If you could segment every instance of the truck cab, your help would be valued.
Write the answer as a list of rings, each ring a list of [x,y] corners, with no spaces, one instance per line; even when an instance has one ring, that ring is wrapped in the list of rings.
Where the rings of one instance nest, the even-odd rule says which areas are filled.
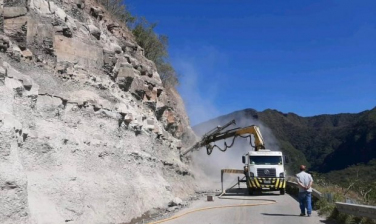
[[[280,194],[285,194],[286,181],[285,178],[286,174],[284,166],[284,158],[282,152],[278,151],[273,151],[266,149],[262,149],[257,151],[250,151],[245,155],[242,158],[244,165],[244,170],[246,177],[246,181],[249,192],[251,195],[255,191],[280,191]]]

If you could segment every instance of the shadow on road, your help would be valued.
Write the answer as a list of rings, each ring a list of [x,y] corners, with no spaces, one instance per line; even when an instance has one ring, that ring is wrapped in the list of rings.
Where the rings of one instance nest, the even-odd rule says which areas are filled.
[[[266,213],[261,213],[262,215],[271,216],[298,216],[300,215],[292,214],[280,214]]]
[[[320,220],[320,223],[331,224],[339,224],[337,222],[330,220]]]
[[[268,196],[272,195],[274,196],[278,196],[280,195],[278,191],[277,193],[272,191],[268,192],[254,192],[253,195],[249,195],[248,192],[249,191],[245,188],[232,188],[234,189],[230,189],[226,190],[226,193],[222,196],[248,196],[253,197]],[[221,195],[220,194],[220,193],[216,195],[217,196]]]

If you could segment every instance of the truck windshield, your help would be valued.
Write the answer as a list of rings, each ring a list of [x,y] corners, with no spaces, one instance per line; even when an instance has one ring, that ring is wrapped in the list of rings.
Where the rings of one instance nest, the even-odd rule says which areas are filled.
[[[280,156],[250,156],[250,164],[259,165],[282,165],[282,157]]]

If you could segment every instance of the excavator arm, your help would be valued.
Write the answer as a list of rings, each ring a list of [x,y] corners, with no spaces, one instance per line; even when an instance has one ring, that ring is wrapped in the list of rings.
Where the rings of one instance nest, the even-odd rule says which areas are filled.
[[[235,120],[231,121],[222,127],[217,127],[203,136],[201,140],[199,141],[189,149],[182,153],[182,156],[184,156],[190,152],[198,149],[205,146],[207,150],[207,153],[209,156],[215,147],[224,152],[228,148],[232,147],[236,138],[239,137],[247,138],[253,135],[254,137],[254,146],[256,152],[261,149],[265,149],[264,141],[258,126],[254,125],[242,128],[237,128],[225,131],[224,131],[229,125],[235,124]],[[227,139],[232,137],[233,139],[232,143],[229,146],[225,141],[225,148],[223,149],[219,148],[216,144],[212,144],[218,141]]]

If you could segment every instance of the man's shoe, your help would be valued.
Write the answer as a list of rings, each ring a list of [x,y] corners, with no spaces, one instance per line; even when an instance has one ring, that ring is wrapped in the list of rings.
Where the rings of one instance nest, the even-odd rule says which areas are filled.
[[[305,216],[305,214],[303,213],[301,213],[300,216]]]
[[[308,217],[312,216],[310,215],[312,214],[307,214]]]

